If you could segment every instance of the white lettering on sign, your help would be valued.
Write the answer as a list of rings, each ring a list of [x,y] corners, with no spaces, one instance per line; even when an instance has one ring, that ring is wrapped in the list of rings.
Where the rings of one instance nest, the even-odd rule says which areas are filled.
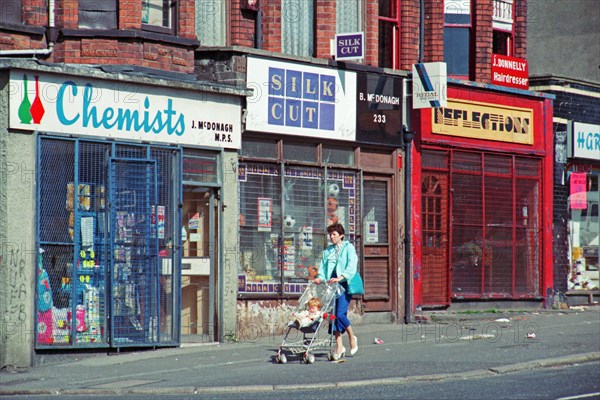
[[[494,82],[501,82],[510,83],[516,85],[526,86],[528,83],[528,78],[513,76],[511,75],[494,72]]]
[[[527,63],[523,62],[508,60],[500,58],[494,58],[493,60],[493,64],[491,65],[510,69],[516,71],[525,71],[526,69]]]

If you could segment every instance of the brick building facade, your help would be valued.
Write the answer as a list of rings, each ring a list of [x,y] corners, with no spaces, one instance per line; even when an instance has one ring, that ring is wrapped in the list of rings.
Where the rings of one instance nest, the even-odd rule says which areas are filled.
[[[173,210],[172,238],[146,235],[148,241],[158,240],[158,253],[172,261],[160,261],[156,295],[179,300],[162,302],[156,313],[141,319],[150,333],[172,324],[168,339],[138,336],[138,321],[124,323],[124,327],[105,326],[100,346],[116,347],[131,343],[145,345],[178,345],[182,333],[208,342],[277,333],[288,312],[296,303],[318,245],[298,245],[298,253],[284,253],[282,243],[296,243],[300,234],[313,237],[315,243],[326,244],[324,229],[328,196],[337,200],[338,213],[353,230],[348,236],[358,245],[367,293],[354,299],[351,314],[356,323],[375,321],[411,321],[411,314],[428,305],[423,300],[423,229],[414,213],[421,213],[422,143],[429,147],[427,157],[449,149],[460,156],[482,147],[481,158],[500,156],[518,161],[529,156],[525,147],[476,138],[438,142],[429,113],[412,111],[409,99],[410,71],[414,63],[447,62],[455,99],[484,102],[489,94],[508,110],[510,101],[535,111],[534,165],[546,165],[547,149],[539,141],[549,134],[539,128],[551,110],[546,97],[490,85],[492,54],[527,57],[527,0],[389,0],[267,0],[163,1],[11,0],[1,2],[0,31],[0,103],[24,112],[3,116],[0,136],[5,153],[0,152],[0,168],[24,158],[33,172],[42,161],[36,153],[48,143],[73,140],[78,153],[99,141],[116,154],[126,154],[132,147],[155,158],[145,160],[155,164],[163,145],[174,147],[184,171],[169,170],[182,193],[182,211]],[[173,135],[162,141],[146,137],[126,138],[110,131],[114,104],[106,104],[105,114],[84,114],[107,132],[63,131],[59,126],[22,127],[35,114],[36,121],[49,118],[51,103],[45,104],[45,118],[37,107],[19,106],[38,95],[37,87],[53,87],[56,83],[80,96],[87,86],[110,91],[118,84],[129,96],[144,93],[138,104],[144,112],[165,96],[182,106],[208,99],[239,111],[199,113],[189,120],[199,142],[183,143]],[[256,104],[265,99],[269,63],[296,76],[320,76],[343,87],[336,100],[317,105],[336,113],[323,113],[326,129],[285,126],[260,124]],[[68,319],[73,331],[66,335],[62,321],[58,341],[47,331],[40,342],[39,322],[47,323],[36,301],[36,289],[27,291],[24,321],[15,302],[0,304],[5,331],[19,334],[2,336],[0,365],[25,366],[35,361],[36,350],[90,347],[77,330],[77,318]],[[30,197],[16,205],[12,198],[0,196],[0,242],[13,243],[25,236],[30,255],[23,259],[28,271],[18,283],[33,288],[39,280],[37,250],[48,243],[34,217],[45,210],[32,185],[16,198]],[[338,33],[364,32],[364,60],[334,60],[330,43]],[[311,186],[318,191],[334,183],[331,196],[323,191],[323,204],[297,204],[297,227],[283,227],[284,209],[308,196],[292,189]],[[258,182],[269,181],[275,191],[263,202],[274,206],[269,226],[253,226],[251,216],[257,206],[251,190],[267,191]],[[541,276],[524,289],[526,300],[544,301],[550,274],[538,264],[524,272]],[[136,304],[130,295],[105,292],[106,313],[119,309],[116,303]],[[5,277],[12,273],[14,248],[3,247],[0,260]],[[80,246],[68,238],[59,243],[73,260],[67,264],[77,265]],[[81,225],[90,224],[88,209],[74,210],[73,230],[81,234]],[[55,315],[77,315],[78,306],[94,308],[74,301],[56,310]],[[449,289],[451,244],[446,244],[446,263],[440,271]],[[33,209],[29,230],[10,215]],[[81,190],[102,191],[106,181],[82,182]],[[75,124],[74,109],[60,110],[58,121]],[[11,84],[26,88],[18,106],[8,89]],[[404,132],[413,128],[418,147],[407,147]],[[470,293],[471,300],[480,301],[496,297],[497,293]],[[53,268],[60,257],[41,258],[43,269]],[[502,298],[515,299],[514,291],[497,284]],[[0,189],[11,188],[15,177],[0,180]],[[115,229],[128,227],[126,219],[114,217]],[[552,209],[545,196],[535,211]],[[451,307],[456,298],[447,293],[442,306]],[[364,105],[360,96],[385,99]],[[547,245],[546,228],[535,227]],[[169,102],[159,112],[174,115]],[[546,185],[551,174],[546,170],[539,185]],[[156,210],[147,210],[146,220],[154,220]],[[122,275],[106,270],[109,280]],[[277,264],[290,269],[277,275]],[[518,206],[510,202],[513,218]],[[1,294],[14,289],[0,286]],[[174,312],[164,319],[165,308]],[[511,250],[519,247],[513,237]],[[169,282],[169,270],[177,279]],[[404,247],[410,237],[412,248]],[[123,108],[120,115],[131,115]]]

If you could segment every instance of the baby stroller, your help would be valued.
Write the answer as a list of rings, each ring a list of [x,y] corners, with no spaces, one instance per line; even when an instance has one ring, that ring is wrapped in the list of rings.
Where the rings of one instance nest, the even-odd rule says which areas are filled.
[[[277,363],[285,364],[287,360],[286,352],[293,355],[302,354],[302,362],[308,364],[312,364],[315,360],[314,352],[321,349],[323,353],[327,352],[329,361],[334,360],[334,355],[331,349],[334,341],[333,335],[328,333],[326,322],[333,320],[336,317],[333,315],[336,297],[339,292],[345,290],[338,283],[332,284],[324,283],[317,285],[311,281],[299,300],[298,307],[294,313],[297,314],[306,308],[307,303],[311,298],[316,297],[320,299],[321,303],[321,307],[319,315],[309,326],[304,326],[300,327],[293,322],[289,323],[281,345],[279,347],[276,358]],[[290,335],[293,331],[295,335]],[[323,327],[324,332],[321,331]]]

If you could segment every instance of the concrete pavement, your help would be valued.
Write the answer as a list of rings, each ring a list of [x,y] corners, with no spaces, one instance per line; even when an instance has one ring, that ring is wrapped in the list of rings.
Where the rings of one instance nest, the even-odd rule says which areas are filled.
[[[583,363],[600,360],[600,307],[580,307],[570,310],[463,314],[453,313],[432,313],[427,323],[404,325],[385,324],[354,326],[360,348],[356,355],[346,357],[343,362],[329,362],[325,352],[317,353],[315,363],[311,365],[302,364],[299,357],[289,356],[285,365],[275,363],[274,358],[283,336],[277,335],[244,342],[217,344],[185,344],[181,347],[118,353],[77,354],[47,358],[44,364],[24,371],[1,371],[0,376],[0,395],[71,394],[101,394],[118,396],[125,394],[187,394],[229,391],[264,391],[402,383],[414,381],[478,377],[543,367]],[[374,344],[374,338],[382,339],[383,344]]]

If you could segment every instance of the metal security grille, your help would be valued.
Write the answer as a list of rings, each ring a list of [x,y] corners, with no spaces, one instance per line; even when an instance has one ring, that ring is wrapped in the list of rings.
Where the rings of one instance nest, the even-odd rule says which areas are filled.
[[[173,344],[178,338],[177,332],[179,302],[176,289],[180,267],[173,251],[173,242],[179,239],[180,218],[177,209],[180,193],[180,150],[142,145],[123,145],[85,140],[39,137],[38,179],[39,183],[38,202],[39,206],[38,237],[40,256],[38,260],[36,294],[37,318],[37,347],[78,347]],[[126,159],[114,159],[115,155],[131,157]]]
[[[506,298],[531,297],[539,296],[540,254],[540,213],[541,163],[539,159],[515,156],[459,151],[440,151],[426,150],[423,154],[422,193],[424,303],[429,304],[444,304],[450,297],[459,298],[497,297]],[[450,296],[444,295],[445,299],[435,295],[437,290],[446,287],[447,275],[450,279]]]
[[[172,149],[158,148],[151,148],[150,159],[156,160],[157,170],[157,205],[155,214],[156,222],[156,233],[159,249],[158,255],[159,285],[158,299],[159,311],[159,321],[160,343],[179,342],[180,313],[175,311],[180,309],[179,296],[181,285],[180,267],[181,253],[181,247],[173,245],[181,242],[181,218],[179,205],[181,201],[180,179],[181,173],[181,151]]]
[[[156,166],[154,161],[127,159],[112,159],[111,166],[110,224],[113,244],[112,305],[113,314],[112,323],[112,341],[117,344],[140,344],[158,341],[157,314],[157,287],[158,269],[157,264],[158,244],[156,239],[157,229],[156,218],[148,218],[156,213]]]
[[[328,223],[341,222],[346,230],[346,238],[356,244],[359,221],[358,215],[360,192],[357,172],[320,168],[257,163],[240,164],[239,174],[240,188],[240,231],[241,265],[239,273],[239,293],[302,293],[309,277],[314,275],[327,240],[326,227]]]

